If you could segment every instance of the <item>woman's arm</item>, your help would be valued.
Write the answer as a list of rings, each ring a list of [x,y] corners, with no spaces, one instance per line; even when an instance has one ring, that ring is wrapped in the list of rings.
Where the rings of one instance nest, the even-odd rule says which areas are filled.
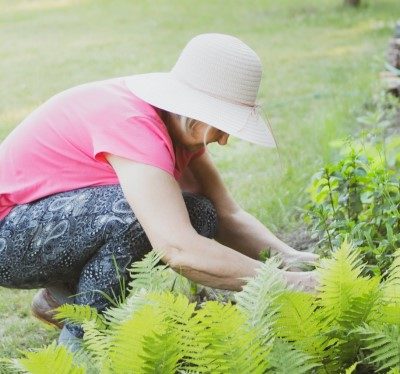
[[[297,251],[279,239],[272,233],[256,218],[245,211],[235,202],[226,188],[218,171],[212,161],[209,155],[205,153],[200,157],[192,161],[189,167],[192,174],[197,183],[197,188],[199,192],[210,199],[213,203],[217,210],[218,216],[218,230],[216,239],[221,243],[235,249],[248,256],[255,259],[259,258],[260,251],[264,249],[269,249],[272,254],[280,254],[286,264],[298,261],[316,261],[317,255]]]
[[[239,211],[227,216],[220,218],[220,225],[216,239],[221,243],[237,250],[255,259],[259,259],[261,250],[268,249],[272,255],[276,254],[280,254],[284,257],[293,255],[299,253],[278,238],[256,218],[241,208]]]
[[[208,286],[239,291],[245,283],[241,278],[254,276],[261,263],[215,241],[198,235],[191,225],[187,210],[178,184],[169,174],[155,167],[138,163],[113,155],[106,155],[107,159],[116,172],[125,196],[132,209],[142,226],[155,250],[161,251],[165,254],[163,258],[173,269],[192,280]]]

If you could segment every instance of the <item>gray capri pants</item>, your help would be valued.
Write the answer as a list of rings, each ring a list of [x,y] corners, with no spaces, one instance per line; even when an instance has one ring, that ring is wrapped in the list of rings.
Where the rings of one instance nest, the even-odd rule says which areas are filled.
[[[16,206],[0,223],[0,286],[11,288],[22,288],[26,289],[46,287],[57,287],[66,288],[76,295],[73,300],[74,304],[90,305],[101,312],[111,305],[101,294],[100,290],[112,297],[120,295],[121,276],[129,282],[127,269],[132,262],[140,260],[151,248],[151,244],[123,195],[120,185],[110,185],[84,188],[51,195],[31,203]],[[205,197],[184,192],[183,195],[192,225],[200,235],[210,238],[215,237],[217,226],[217,214],[211,202]],[[76,337],[80,337],[84,334],[80,326],[66,325],[67,329]]]

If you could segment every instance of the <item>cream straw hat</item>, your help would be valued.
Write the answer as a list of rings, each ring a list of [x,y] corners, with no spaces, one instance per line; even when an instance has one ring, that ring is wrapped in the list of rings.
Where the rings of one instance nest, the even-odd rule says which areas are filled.
[[[230,35],[218,34],[202,34],[193,38],[185,47],[171,72],[143,74],[125,77],[128,88],[138,97],[154,106],[173,113],[199,120],[238,138],[267,147],[272,147],[276,146],[273,135],[267,124],[263,119],[256,101],[262,73],[262,66],[259,58],[255,52],[240,40]]]

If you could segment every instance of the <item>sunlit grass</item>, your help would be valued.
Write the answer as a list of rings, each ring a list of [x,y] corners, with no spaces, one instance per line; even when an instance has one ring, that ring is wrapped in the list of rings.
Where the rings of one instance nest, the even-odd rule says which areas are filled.
[[[35,347],[40,347],[48,344],[57,337],[58,333],[54,328],[40,322],[32,317],[30,313],[30,301],[34,294],[34,291],[1,289],[0,292],[0,349],[0,357],[15,357],[20,355],[19,350],[29,349]]]
[[[52,9],[56,9],[65,8],[69,6],[76,5],[85,2],[85,0],[56,0],[58,1],[50,0],[33,1],[31,0],[25,0],[16,2],[4,1],[1,2],[1,8],[3,13],[8,12],[12,14],[16,12],[23,13],[23,12],[40,11]]]
[[[0,0],[0,139],[36,107],[57,92],[84,82],[145,72],[170,70],[186,41],[202,32],[221,32],[237,35],[255,49],[263,61],[264,69],[259,101],[270,120],[279,145],[279,151],[261,148],[232,139],[227,147],[211,147],[211,151],[233,195],[242,205],[273,229],[288,230],[299,224],[293,212],[305,197],[304,190],[311,174],[325,161],[332,157],[331,140],[351,134],[356,125],[355,119],[378,86],[378,73],[382,69],[388,40],[400,11],[399,0],[364,1],[360,10],[342,7],[342,0],[262,0],[250,2],[246,0],[224,1],[155,0],[151,1],[63,0],[30,0],[18,1]],[[37,347],[55,337],[56,333],[43,328],[29,316],[29,303],[33,292],[1,289],[0,294],[0,356],[19,355],[18,349],[22,347]]]

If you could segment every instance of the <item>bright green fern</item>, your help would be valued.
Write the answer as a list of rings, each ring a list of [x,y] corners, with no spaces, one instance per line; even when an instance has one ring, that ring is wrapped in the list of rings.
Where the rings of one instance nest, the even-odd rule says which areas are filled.
[[[312,371],[321,365],[316,363],[314,363],[312,357],[298,350],[291,344],[285,341],[278,339],[276,339],[274,343],[273,348],[269,356],[270,368],[269,372],[276,374],[308,374],[314,372]]]
[[[119,306],[110,308],[102,315],[85,306],[68,306],[60,308],[59,315],[67,321],[82,324],[84,331],[84,351],[74,354],[75,361],[83,357],[86,366],[77,366],[64,348],[52,346],[38,352],[28,352],[25,358],[17,361],[20,369],[33,373],[47,373],[36,368],[69,368],[66,372],[111,374],[130,373],[238,373],[325,373],[356,372],[360,370],[395,373],[400,364],[400,304],[398,294],[400,282],[400,251],[396,252],[395,259],[385,279],[375,276],[371,278],[362,276],[363,265],[360,261],[360,253],[345,242],[333,255],[332,259],[323,261],[318,271],[321,279],[318,293],[314,295],[288,290],[275,260],[267,260],[255,277],[248,280],[242,291],[235,295],[237,304],[209,301],[199,304],[190,301],[190,297],[178,292],[176,280],[180,276],[159,263],[160,254],[150,253],[142,263],[136,263],[132,272],[131,292]]]
[[[371,363],[376,367],[377,371],[384,371],[393,368],[400,368],[400,325],[388,325],[378,328],[366,325],[364,327],[360,327],[357,331],[363,338],[363,348],[366,353],[366,361]]]
[[[54,342],[53,344],[42,350],[37,352],[25,352],[25,357],[14,361],[14,366],[19,372],[35,374],[84,374],[85,370],[84,368],[75,364],[73,359],[73,355],[63,346],[56,346]]]
[[[276,319],[279,306],[276,300],[286,289],[286,284],[283,278],[282,273],[278,268],[279,263],[277,259],[272,258],[267,260],[258,271],[255,277],[247,279],[247,283],[243,288],[243,290],[235,295],[235,299],[239,308],[247,315],[247,323],[251,328],[256,327],[260,332],[260,337],[265,345],[273,338],[272,329]]]
[[[104,317],[98,313],[97,309],[94,308],[87,305],[64,304],[59,307],[56,310],[55,318],[63,321],[67,321],[71,323],[77,324],[81,324],[87,321],[94,321],[97,328],[101,329],[105,327]]]

